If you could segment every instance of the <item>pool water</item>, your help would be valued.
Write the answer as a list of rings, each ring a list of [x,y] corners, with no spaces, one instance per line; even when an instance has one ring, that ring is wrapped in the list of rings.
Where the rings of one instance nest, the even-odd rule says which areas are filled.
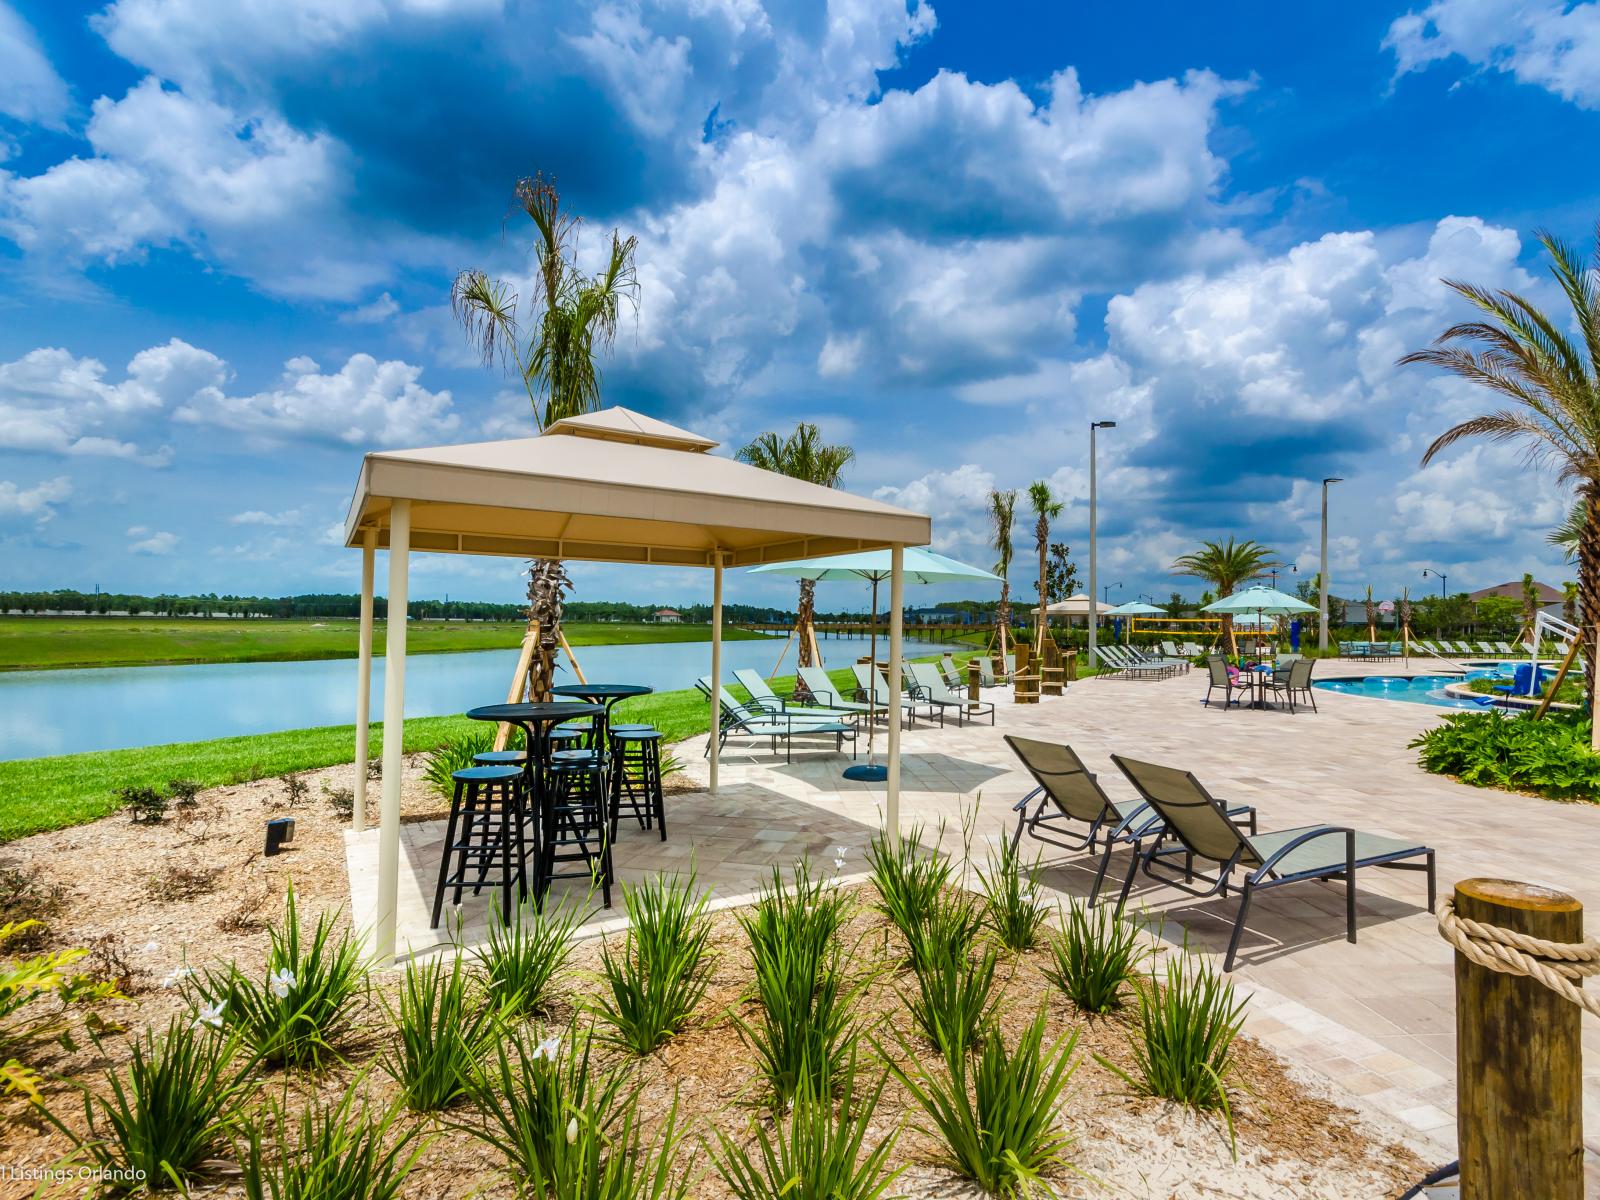
[[[1465,679],[1490,678],[1510,680],[1510,671],[1480,668],[1468,670],[1465,675],[1422,675],[1410,677],[1388,676],[1371,676],[1363,678],[1333,678],[1315,681],[1314,686],[1321,690],[1378,699],[1405,701],[1449,708],[1475,710],[1487,707],[1490,698],[1467,699],[1446,694],[1445,689],[1448,685],[1461,683]]]

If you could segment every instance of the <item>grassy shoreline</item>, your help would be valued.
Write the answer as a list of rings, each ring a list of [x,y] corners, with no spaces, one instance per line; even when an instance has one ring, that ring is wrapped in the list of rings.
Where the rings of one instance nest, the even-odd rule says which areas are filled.
[[[358,653],[358,623],[350,619],[253,619],[248,621],[192,618],[42,617],[0,616],[0,671],[45,670],[194,664],[354,659]],[[450,653],[519,647],[525,630],[523,622],[465,622],[413,621],[408,628],[408,654]],[[679,624],[571,623],[564,630],[573,647],[710,641],[710,625]],[[723,631],[725,640],[756,640],[766,636],[730,626]],[[375,624],[374,654],[383,657],[386,622]]]
[[[355,726],[350,724],[146,747],[0,762],[0,845],[32,834],[90,822],[119,810],[115,789],[130,786],[164,787],[171,779],[191,779],[208,788],[353,762]],[[617,705],[614,719],[655,724],[674,743],[709,729],[709,706],[696,690],[660,692]],[[459,715],[407,719],[403,749],[409,753],[426,751],[466,732],[483,729],[483,724]],[[370,753],[376,758],[382,751],[382,724],[370,726]],[[843,689],[854,687],[850,669],[828,672]],[[794,677],[779,677],[772,684],[781,695],[793,690]],[[966,662],[971,650],[956,651],[957,662]],[[729,689],[742,696],[744,691],[735,685]]]

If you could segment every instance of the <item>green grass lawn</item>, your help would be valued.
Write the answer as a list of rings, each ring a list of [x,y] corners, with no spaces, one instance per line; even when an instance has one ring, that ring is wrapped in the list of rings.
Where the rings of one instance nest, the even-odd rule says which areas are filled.
[[[358,651],[358,623],[352,619],[265,619],[245,620],[145,617],[36,617],[0,616],[0,670],[354,658]],[[485,623],[412,621],[408,630],[408,652],[417,654],[506,648],[520,645],[526,625],[520,622]],[[576,623],[564,627],[572,646],[710,641],[709,625]],[[745,640],[763,636],[729,626],[724,631],[725,640]],[[385,622],[375,627],[374,650],[380,657],[384,653]]]
[[[354,757],[354,724],[131,749],[0,762],[0,842],[98,819],[119,809],[115,789],[131,786],[163,787],[172,779],[188,779],[212,787],[351,762]],[[696,690],[662,692],[621,703],[614,711],[616,720],[655,724],[672,743],[709,729],[709,706]],[[409,719],[405,726],[405,751],[426,751],[483,725],[460,716]],[[842,690],[855,687],[850,669],[829,671]],[[372,755],[381,753],[382,725],[373,724],[370,736]],[[773,680],[774,689],[784,695],[794,688],[792,676]],[[956,652],[957,663],[964,662],[971,652]],[[742,697],[744,691],[733,684],[729,690]]]

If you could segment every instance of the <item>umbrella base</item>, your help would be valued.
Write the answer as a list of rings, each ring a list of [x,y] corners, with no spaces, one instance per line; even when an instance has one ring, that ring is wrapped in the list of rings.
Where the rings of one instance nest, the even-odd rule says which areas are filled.
[[[884,782],[887,778],[887,767],[883,765],[860,764],[846,768],[843,772],[843,778],[854,781],[871,782]]]

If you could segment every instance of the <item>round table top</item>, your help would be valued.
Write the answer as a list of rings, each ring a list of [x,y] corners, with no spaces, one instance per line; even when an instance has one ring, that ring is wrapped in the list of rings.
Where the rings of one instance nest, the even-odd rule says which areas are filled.
[[[599,704],[565,701],[561,702],[504,703],[474,708],[465,714],[468,718],[487,721],[528,724],[557,722],[578,717],[599,715],[604,711]]]
[[[647,685],[611,683],[592,683],[560,685],[551,689],[553,695],[572,696],[597,699],[620,699],[650,694],[655,690]]]

